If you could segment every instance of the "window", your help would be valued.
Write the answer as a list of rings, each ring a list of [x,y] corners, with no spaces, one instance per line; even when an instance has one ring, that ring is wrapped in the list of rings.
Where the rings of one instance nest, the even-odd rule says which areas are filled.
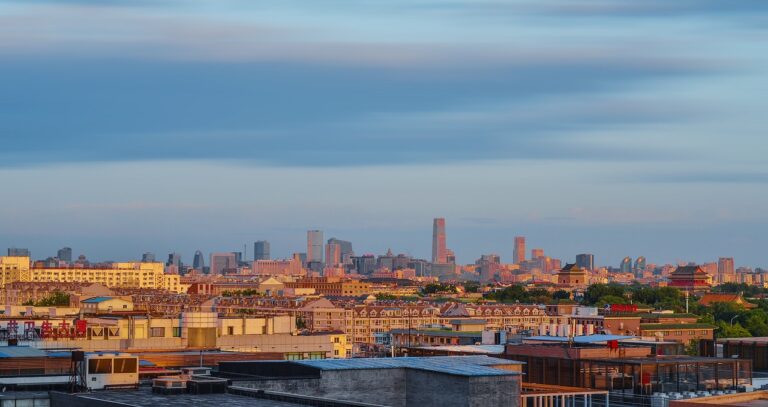
[[[112,359],[90,359],[88,362],[88,373],[93,374],[112,374]]]
[[[150,337],[165,337],[165,328],[163,327],[154,327],[150,328]]]
[[[234,327],[232,326],[228,326],[227,329],[227,335],[234,335]]]
[[[137,358],[114,358],[114,373],[137,373],[138,371],[137,362]]]

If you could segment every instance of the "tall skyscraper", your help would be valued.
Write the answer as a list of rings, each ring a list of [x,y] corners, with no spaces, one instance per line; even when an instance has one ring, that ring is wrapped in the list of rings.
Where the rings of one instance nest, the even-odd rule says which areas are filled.
[[[271,260],[270,253],[270,243],[267,241],[258,241],[254,243],[254,261],[261,260]]]
[[[72,259],[72,249],[68,247],[64,247],[64,248],[58,250],[57,254],[57,258],[62,261],[66,262],[71,263]]]
[[[531,259],[534,260],[545,257],[544,250],[544,249],[539,248],[535,248],[531,250]]]
[[[30,257],[31,259],[31,254],[28,248],[19,248],[13,247],[7,249],[7,255],[11,257]]]
[[[198,272],[203,272],[205,265],[203,253],[199,250],[197,250],[194,254],[193,263],[193,267],[194,269],[200,271]]]
[[[639,256],[635,261],[633,270],[635,274],[639,276],[640,275],[645,271],[647,265],[646,258],[643,256]]]
[[[342,260],[341,253],[341,245],[337,243],[333,242],[329,242],[326,246],[325,262],[327,267],[334,267],[340,264]]]
[[[576,264],[578,268],[589,270],[594,270],[594,254],[578,254],[576,257]]]
[[[514,241],[513,264],[521,264],[526,258],[526,251],[525,236],[515,236]]]
[[[151,262],[155,262],[156,260],[155,254],[150,252],[146,252],[144,253],[143,253],[141,262],[147,263]]]
[[[718,261],[718,272],[717,279],[718,283],[723,284],[721,283],[731,282],[735,280],[735,271],[734,258],[730,257],[721,257]]]
[[[445,218],[435,218],[433,222],[432,257],[432,262],[435,263],[443,264],[447,263],[446,231],[445,226]]]
[[[309,230],[307,233],[307,262],[312,262],[323,263],[323,232],[319,230]]]
[[[224,252],[220,253],[211,253],[210,258],[210,275],[218,275],[223,274],[225,270],[230,270],[237,269],[238,265],[235,253],[231,252]]]
[[[620,269],[621,273],[631,273],[632,271],[632,258],[630,257],[625,257],[622,261],[620,265]]]
[[[166,263],[167,266],[174,266],[179,270],[180,270],[182,265],[181,260],[181,254],[177,253],[171,253],[168,255],[168,259]]]

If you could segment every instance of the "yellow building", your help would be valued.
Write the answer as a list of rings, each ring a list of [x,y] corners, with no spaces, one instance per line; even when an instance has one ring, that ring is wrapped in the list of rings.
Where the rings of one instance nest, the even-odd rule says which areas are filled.
[[[75,282],[98,283],[108,287],[162,289],[178,293],[186,292],[187,285],[181,284],[179,275],[164,274],[164,265],[160,263],[144,263],[140,262],[112,263],[109,268],[105,267],[71,268],[29,268],[29,257],[0,257],[0,268],[2,285],[18,281],[25,282]]]
[[[334,332],[330,332],[330,338],[332,342],[333,346],[333,354],[332,358],[348,358],[352,356],[352,352],[353,348],[352,343],[348,339],[346,333],[339,331]]]

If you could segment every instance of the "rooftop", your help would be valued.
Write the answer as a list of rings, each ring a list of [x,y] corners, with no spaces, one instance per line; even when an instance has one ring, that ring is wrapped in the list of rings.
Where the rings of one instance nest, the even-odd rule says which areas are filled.
[[[100,297],[94,297],[83,300],[82,303],[99,303],[110,300],[114,299],[114,297],[98,296]]]
[[[533,336],[524,338],[524,340],[544,341],[555,342],[568,342],[572,339],[575,344],[599,343],[614,340],[618,341],[636,338],[633,336],[609,335],[599,334],[594,335],[587,335],[570,337],[562,336]]]
[[[344,359],[331,359],[294,361],[293,363],[324,370],[386,369],[407,368],[437,372],[460,376],[500,376],[515,375],[520,373],[493,368],[493,366],[512,365],[519,365],[523,362],[478,355],[479,356],[446,356],[424,357],[376,358]]]
[[[82,398],[100,400],[116,403],[120,403],[124,406],[151,407],[161,406],[166,407],[205,407],[217,405],[231,407],[286,407],[299,406],[297,404],[279,401],[268,400],[229,394],[191,394],[165,395],[152,393],[150,387],[143,387],[136,390],[118,390],[93,392],[77,396]]]

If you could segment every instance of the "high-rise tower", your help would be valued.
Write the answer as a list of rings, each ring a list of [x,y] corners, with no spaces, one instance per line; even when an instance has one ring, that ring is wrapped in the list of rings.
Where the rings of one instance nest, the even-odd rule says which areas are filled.
[[[433,222],[432,256],[432,262],[442,264],[447,263],[446,232],[445,227],[445,218],[435,218]]]
[[[204,258],[203,253],[199,250],[198,250],[194,253],[193,262],[193,268],[198,271],[203,272],[204,266]]]
[[[254,260],[271,260],[270,253],[270,243],[267,241],[258,241],[254,243]]]
[[[721,284],[727,282],[731,282],[735,280],[735,272],[734,259],[731,257],[720,257],[718,263],[717,282]]]
[[[521,264],[526,258],[525,250],[526,252],[525,237],[523,236],[515,236],[514,241],[513,264]]]
[[[307,233],[307,262],[314,262],[323,263],[323,232],[319,230],[309,230]]]

